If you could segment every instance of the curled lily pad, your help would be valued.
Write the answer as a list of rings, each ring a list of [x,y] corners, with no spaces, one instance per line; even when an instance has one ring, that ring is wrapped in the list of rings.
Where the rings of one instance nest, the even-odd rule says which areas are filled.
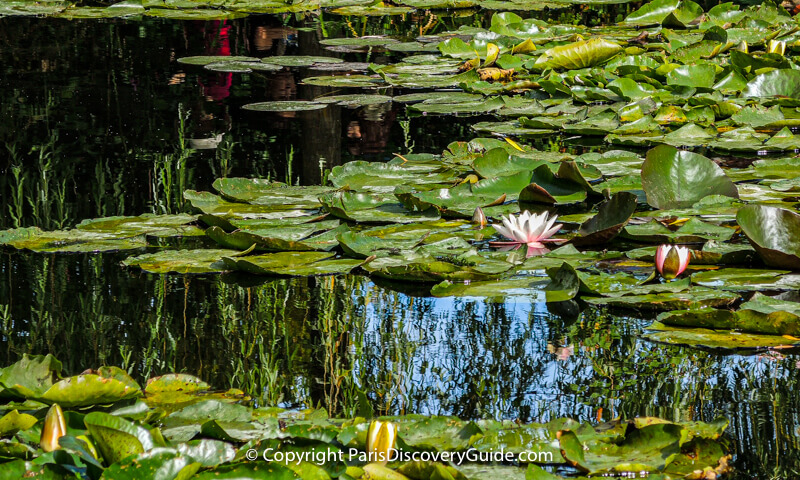
[[[800,215],[791,211],[781,208],[763,205],[748,205],[741,208],[737,214],[737,221],[750,242],[767,265],[780,268],[800,269]]]
[[[621,192],[614,195],[600,206],[596,215],[582,224],[579,229],[578,236],[572,239],[571,243],[578,246],[586,245],[603,244],[614,238],[621,232],[636,209],[637,199],[636,195],[626,192]]]

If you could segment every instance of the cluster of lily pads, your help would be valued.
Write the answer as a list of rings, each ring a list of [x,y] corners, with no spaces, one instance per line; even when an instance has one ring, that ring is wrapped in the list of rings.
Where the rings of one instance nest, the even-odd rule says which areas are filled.
[[[800,310],[791,293],[800,286],[800,244],[800,215],[782,206],[794,205],[800,158],[761,159],[748,168],[724,170],[705,156],[663,145],[651,149],[644,158],[630,152],[616,151],[580,155],[538,151],[507,140],[485,139],[453,143],[442,155],[419,154],[400,156],[387,163],[356,161],[332,169],[328,186],[294,186],[259,179],[221,178],[213,182],[217,193],[186,191],[183,197],[199,214],[99,218],[82,222],[72,230],[44,231],[35,227],[0,231],[0,245],[41,252],[94,252],[151,250],[125,259],[122,264],[154,273],[188,274],[234,272],[273,276],[302,276],[359,273],[393,281],[428,284],[433,296],[526,297],[535,301],[560,302],[578,299],[591,305],[665,312],[651,328],[648,339],[723,348],[786,346],[800,343]],[[519,212],[535,212],[537,219],[552,217],[545,227],[553,250],[519,239],[498,248],[496,242],[510,240],[498,234],[501,217],[514,219]],[[681,244],[689,248],[690,264],[672,272],[680,275],[670,282],[655,274],[656,247],[662,244]],[[179,249],[162,240],[171,237],[195,237],[198,248]],[[561,227],[552,229],[557,213]]]
[[[405,56],[396,64],[370,65],[320,57],[290,59],[285,67],[310,66],[328,73],[304,78],[304,84],[383,91],[379,94],[349,94],[303,101],[260,102],[245,108],[272,111],[316,109],[332,104],[355,106],[395,101],[407,104],[411,113],[472,115],[489,114],[501,118],[472,125],[478,132],[522,136],[561,135],[599,137],[609,144],[640,147],[661,144],[696,147],[703,146],[722,152],[779,152],[800,149],[800,140],[790,129],[800,125],[800,75],[792,54],[800,45],[799,23],[781,7],[769,2],[743,9],[729,2],[705,11],[692,1],[656,0],[637,10],[618,25],[591,27],[576,25],[556,25],[510,12],[493,14],[489,28],[462,26],[458,30],[420,37],[406,42],[388,37],[333,38],[320,41],[328,48],[340,52],[388,50]],[[186,63],[214,62],[214,69],[237,68],[245,72],[238,57],[187,57]],[[262,59],[245,57],[251,69],[270,70],[282,66],[279,58],[269,57]],[[408,89],[427,88],[441,91],[390,95],[389,87]]]
[[[252,408],[246,395],[238,390],[217,391],[198,378],[183,374],[169,374],[150,379],[144,388],[119,367],[104,367],[63,378],[61,363],[52,356],[25,356],[16,363],[0,370],[0,391],[4,400],[0,422],[0,460],[4,478],[92,479],[212,479],[237,478],[260,479],[449,479],[458,480],[495,478],[553,480],[564,478],[529,462],[560,464],[586,474],[635,474],[652,479],[689,478],[714,478],[730,469],[720,437],[729,423],[724,418],[711,422],[674,422],[648,417],[594,425],[564,418],[542,424],[492,420],[464,421],[454,417],[410,415],[380,418],[396,430],[395,447],[408,456],[414,452],[471,452],[475,459],[499,450],[519,458],[521,462],[467,462],[456,464],[425,460],[420,454],[413,461],[368,462],[368,418],[332,419],[324,410],[291,411],[275,407]]]
[[[517,0],[396,0],[389,2],[374,0],[165,0],[124,0],[113,3],[109,7],[86,6],[80,4],[89,2],[58,0],[5,0],[0,6],[0,16],[32,16],[45,15],[69,19],[130,17],[143,15],[178,20],[204,20],[240,18],[252,13],[297,13],[325,11],[338,15],[379,16],[408,14],[416,11],[452,9],[471,10],[481,9],[506,10],[536,10],[562,8],[577,4],[593,4],[626,3],[633,0],[549,0],[545,2]]]

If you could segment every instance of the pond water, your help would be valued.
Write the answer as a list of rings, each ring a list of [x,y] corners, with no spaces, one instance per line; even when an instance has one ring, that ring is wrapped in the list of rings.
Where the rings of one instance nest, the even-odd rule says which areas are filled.
[[[740,355],[651,343],[637,336],[652,319],[574,303],[546,305],[543,297],[521,294],[493,300],[433,298],[421,287],[375,281],[359,275],[265,280],[234,275],[194,276],[155,275],[123,269],[118,263],[128,255],[52,255],[3,250],[0,254],[0,364],[11,364],[23,353],[54,353],[70,374],[103,364],[125,367],[138,379],[173,371],[193,373],[219,388],[242,387],[261,405],[322,406],[340,415],[391,413],[455,414],[463,418],[507,418],[538,422],[566,415],[582,421],[654,415],[673,420],[729,418],[727,437],[740,478],[793,478],[800,469],[800,401],[796,394],[800,372],[800,356],[787,351]],[[79,20],[0,18],[0,138],[6,145],[0,161],[0,228],[35,225],[50,229],[70,227],[88,217],[180,212],[183,189],[208,190],[216,177],[258,177],[310,185],[319,184],[328,168],[353,160],[388,161],[397,153],[441,152],[450,142],[472,139],[475,117],[408,116],[401,104],[356,108],[335,107],[296,113],[246,112],[240,106],[257,101],[315,98],[338,90],[301,84],[309,69],[285,69],[277,73],[213,73],[177,63],[179,57],[211,54],[340,56],[354,62],[390,63],[386,53],[333,53],[318,42],[320,35],[390,34],[411,39],[428,26],[429,18],[367,19],[356,25],[334,18],[323,23],[288,16],[253,16],[235,21]],[[595,147],[549,138],[533,143],[539,149],[581,152]],[[443,18],[440,29],[488,21],[482,15]],[[181,137],[194,147],[215,146],[182,156]],[[189,246],[203,240],[180,240]]]

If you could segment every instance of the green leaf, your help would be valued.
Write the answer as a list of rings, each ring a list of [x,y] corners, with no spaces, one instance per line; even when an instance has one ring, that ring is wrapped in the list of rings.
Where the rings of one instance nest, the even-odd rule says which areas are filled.
[[[215,263],[220,261],[224,257],[238,254],[240,250],[212,249],[197,249],[193,250],[164,250],[159,252],[131,257],[124,260],[122,264],[129,267],[138,267],[145,271],[152,273],[168,273],[191,274],[218,273],[224,270],[221,265],[215,266]]]
[[[764,262],[770,266],[781,268],[800,269],[800,215],[789,210],[781,208],[762,205],[747,205],[739,210],[736,218],[743,232]]]
[[[148,430],[121,418],[101,412],[92,412],[84,417],[84,423],[91,434],[95,444],[102,454],[106,464],[110,465],[118,462],[127,456],[140,454],[153,448],[154,444],[152,436]]]
[[[686,151],[682,151],[670,146],[662,145],[648,151],[641,173],[642,183],[649,204],[657,208],[684,208],[692,205],[708,195],[724,195],[738,199],[738,190],[721,168],[709,159],[701,155]]]
[[[760,74],[750,81],[742,92],[742,97],[779,97],[800,98],[800,71],[792,69],[782,69]]]
[[[589,444],[585,448],[573,431],[563,431],[559,440],[564,457],[582,470],[594,475],[609,473],[661,472],[680,454],[683,428],[677,425],[665,424],[655,424],[636,429],[627,434],[624,440],[618,444],[601,442]]]
[[[580,41],[565,45],[554,47],[545,51],[535,62],[534,68],[540,70],[548,68],[559,69],[578,69],[596,66],[608,60],[622,51],[622,46],[598,37],[585,41]]]
[[[597,245],[606,243],[619,234],[635,211],[637,203],[637,196],[628,192],[615,193],[608,201],[601,204],[596,215],[582,224],[578,231],[578,236],[572,239],[571,243],[577,246]]]

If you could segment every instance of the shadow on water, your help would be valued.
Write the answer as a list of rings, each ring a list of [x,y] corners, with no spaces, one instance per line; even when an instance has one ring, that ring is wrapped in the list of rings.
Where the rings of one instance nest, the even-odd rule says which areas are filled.
[[[70,374],[103,364],[123,366],[140,380],[169,371],[194,373],[217,387],[242,387],[262,405],[323,406],[338,415],[397,413],[453,414],[467,418],[489,417],[541,421],[564,415],[587,421],[651,414],[674,420],[730,418],[728,437],[743,478],[793,478],[800,469],[800,406],[797,391],[800,368],[799,356],[767,351],[757,355],[729,355],[650,343],[638,338],[646,319],[568,304],[545,305],[542,298],[514,297],[498,303],[475,299],[431,298],[427,289],[351,276],[268,280],[237,276],[216,277],[151,275],[120,268],[121,255],[49,255],[4,251],[0,253],[0,364],[12,363],[23,353],[53,353]],[[301,84],[302,72],[291,68],[274,74],[220,74],[178,64],[177,57],[206,54],[291,55],[340,55],[352,62],[388,62],[384,53],[332,53],[319,45],[320,24],[268,16],[253,16],[243,20],[219,22],[111,21],[69,21],[49,19],[0,19],[0,47],[4,60],[0,77],[0,137],[5,150],[0,163],[0,228],[35,225],[57,229],[100,216],[181,211],[183,189],[208,190],[217,176],[247,176],[318,185],[331,167],[354,159],[389,160],[397,152],[441,152],[450,141],[472,139],[468,120],[451,117],[407,117],[402,106],[354,109],[331,107],[318,111],[274,114],[242,111],[240,106],[255,101],[315,98],[335,90]],[[431,21],[423,17],[391,24],[376,20],[326,21],[329,36],[346,36],[347,29],[412,37]],[[441,18],[426,34],[486,20],[475,17]],[[585,148],[547,139],[535,144],[542,149]],[[578,9],[569,22],[588,21]],[[615,9],[600,21],[616,21]]]

